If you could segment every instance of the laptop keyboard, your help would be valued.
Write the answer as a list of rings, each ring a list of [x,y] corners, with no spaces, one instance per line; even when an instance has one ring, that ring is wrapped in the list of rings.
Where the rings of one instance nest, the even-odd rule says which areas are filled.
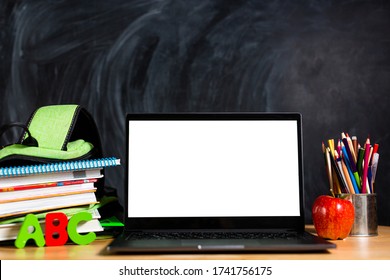
[[[127,238],[127,240],[146,239],[281,239],[293,239],[297,238],[299,234],[296,232],[232,232],[132,232]]]

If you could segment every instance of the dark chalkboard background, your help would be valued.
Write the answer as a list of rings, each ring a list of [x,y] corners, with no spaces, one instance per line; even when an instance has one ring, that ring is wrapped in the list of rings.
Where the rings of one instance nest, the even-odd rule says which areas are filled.
[[[390,119],[390,8],[388,1],[230,1],[223,0],[157,1],[146,0],[130,1],[30,0],[10,1],[2,0],[0,6],[0,125],[12,121],[26,121],[31,112],[41,105],[64,103],[77,103],[86,107],[94,116],[98,124],[106,155],[124,158],[125,148],[124,116],[128,112],[235,111],[298,111],[303,114],[306,203],[306,220],[311,221],[310,207],[315,197],[328,191],[320,143],[330,138],[338,138],[343,130],[364,140],[369,134],[372,141],[379,143],[381,156],[377,177],[379,223],[390,225],[390,137],[389,129]],[[106,183],[118,189],[122,201],[124,166],[106,171]],[[2,143],[14,141],[16,136],[14,131],[1,139]]]

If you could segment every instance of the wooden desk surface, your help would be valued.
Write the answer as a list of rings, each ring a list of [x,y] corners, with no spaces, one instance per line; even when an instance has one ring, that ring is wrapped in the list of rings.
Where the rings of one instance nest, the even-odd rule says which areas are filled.
[[[97,240],[86,246],[72,245],[49,247],[37,247],[31,246],[20,249],[10,246],[0,246],[0,260],[9,260],[24,259],[28,260],[41,259],[45,260],[52,259],[60,260],[69,259],[75,260],[80,259],[95,260],[99,259],[103,260],[126,259],[144,260],[148,259],[159,260],[192,260],[203,259],[219,260],[223,259],[230,260],[257,260],[261,259],[276,260],[287,260],[291,259],[296,260],[325,260],[329,259],[334,260],[340,259],[345,260],[365,260],[370,259],[377,260],[381,259],[390,260],[390,226],[379,226],[378,232],[378,236],[372,237],[349,237],[344,240],[331,241],[337,245],[337,249],[332,249],[328,251],[319,253],[287,253],[283,254],[279,253],[250,254],[171,254],[149,255],[106,255],[102,253],[107,245],[111,242],[111,239],[101,240]],[[314,232],[313,225],[306,228],[310,232]]]

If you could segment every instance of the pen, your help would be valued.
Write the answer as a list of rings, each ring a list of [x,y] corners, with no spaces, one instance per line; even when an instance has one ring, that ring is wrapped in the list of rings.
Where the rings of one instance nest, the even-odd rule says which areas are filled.
[[[371,192],[372,188],[372,170],[370,165],[367,172],[367,193],[371,193],[372,191]]]
[[[373,154],[378,153],[379,146],[380,145],[376,143],[375,145],[374,143],[373,150]]]
[[[372,162],[372,167],[371,165],[372,173],[372,184],[371,182],[372,189],[372,193],[374,193],[374,186],[375,180],[378,164],[379,159],[379,155],[378,153],[374,153],[373,155]]]
[[[378,153],[379,144],[376,143],[371,147],[372,149],[370,156],[370,165],[372,165],[373,157],[375,153]]]

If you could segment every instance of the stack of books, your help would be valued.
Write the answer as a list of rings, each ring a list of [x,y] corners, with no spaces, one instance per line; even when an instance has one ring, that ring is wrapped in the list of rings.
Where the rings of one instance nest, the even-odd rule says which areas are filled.
[[[76,161],[68,161],[44,164],[16,167],[6,167],[0,168],[0,241],[16,239],[18,233],[25,216],[30,213],[35,214],[38,218],[44,230],[45,215],[49,212],[61,212],[65,214],[70,218],[75,214],[83,211],[87,211],[91,213],[93,218],[91,221],[80,223],[77,229],[78,233],[104,231],[99,222],[100,215],[97,207],[98,201],[96,195],[96,183],[104,176],[102,172],[103,168],[120,165],[120,160],[116,158],[103,158],[99,159]]]

